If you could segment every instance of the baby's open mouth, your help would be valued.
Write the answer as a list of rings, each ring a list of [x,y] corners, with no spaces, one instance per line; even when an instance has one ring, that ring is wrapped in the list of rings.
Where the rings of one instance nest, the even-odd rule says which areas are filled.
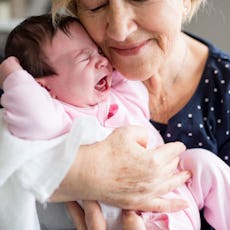
[[[104,77],[100,80],[99,80],[95,86],[95,89],[98,91],[103,92],[107,90],[108,88],[107,76]]]

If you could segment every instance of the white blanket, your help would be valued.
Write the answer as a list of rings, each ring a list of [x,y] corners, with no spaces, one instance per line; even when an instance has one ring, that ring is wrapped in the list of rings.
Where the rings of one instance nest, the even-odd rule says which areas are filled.
[[[35,202],[36,200],[44,204],[61,182],[66,174],[76,156],[76,153],[80,144],[89,144],[95,142],[95,139],[100,140],[109,134],[104,129],[102,137],[94,130],[100,130],[99,125],[95,118],[79,118],[74,122],[73,127],[69,133],[49,141],[30,141],[17,138],[10,134],[2,119],[2,109],[0,112],[0,230],[39,230],[40,228],[36,211]]]

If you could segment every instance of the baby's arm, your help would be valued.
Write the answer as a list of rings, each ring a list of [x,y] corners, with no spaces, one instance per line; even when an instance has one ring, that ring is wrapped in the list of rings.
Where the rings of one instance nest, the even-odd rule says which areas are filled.
[[[65,112],[63,106],[56,100],[52,99],[48,92],[36,82],[36,80],[27,72],[22,69],[16,59],[8,58],[1,65],[1,75],[3,90],[4,92],[1,98],[1,105],[5,108],[4,115],[4,120],[7,122],[9,130],[17,137],[29,139],[49,139],[60,135],[70,130],[71,122],[69,116]]]

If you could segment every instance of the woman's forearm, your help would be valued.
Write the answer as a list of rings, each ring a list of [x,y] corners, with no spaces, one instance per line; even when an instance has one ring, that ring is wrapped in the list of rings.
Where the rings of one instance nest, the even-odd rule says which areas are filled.
[[[85,165],[85,161],[88,165],[87,159],[84,159],[88,154],[89,152],[98,151],[96,146],[94,146],[98,144],[93,144],[88,146],[86,145],[79,148],[74,161],[70,169],[64,179],[60,185],[50,198],[51,203],[52,202],[63,202],[68,201],[79,200],[90,199],[88,198],[96,196],[94,194],[93,196],[94,191],[91,191],[88,184],[89,182],[91,179],[93,184],[93,178],[92,178],[94,175],[89,176],[88,173],[90,173],[90,168]],[[82,155],[83,159],[81,158]],[[93,158],[93,153],[92,156]]]

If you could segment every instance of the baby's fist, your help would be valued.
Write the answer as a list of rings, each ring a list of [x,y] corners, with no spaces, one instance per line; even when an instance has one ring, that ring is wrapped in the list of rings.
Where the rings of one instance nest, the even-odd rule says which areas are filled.
[[[2,85],[7,76],[8,76],[12,73],[18,70],[21,70],[22,68],[17,58],[12,56],[10,57],[9,57],[3,61],[0,65],[0,88],[2,88]]]

